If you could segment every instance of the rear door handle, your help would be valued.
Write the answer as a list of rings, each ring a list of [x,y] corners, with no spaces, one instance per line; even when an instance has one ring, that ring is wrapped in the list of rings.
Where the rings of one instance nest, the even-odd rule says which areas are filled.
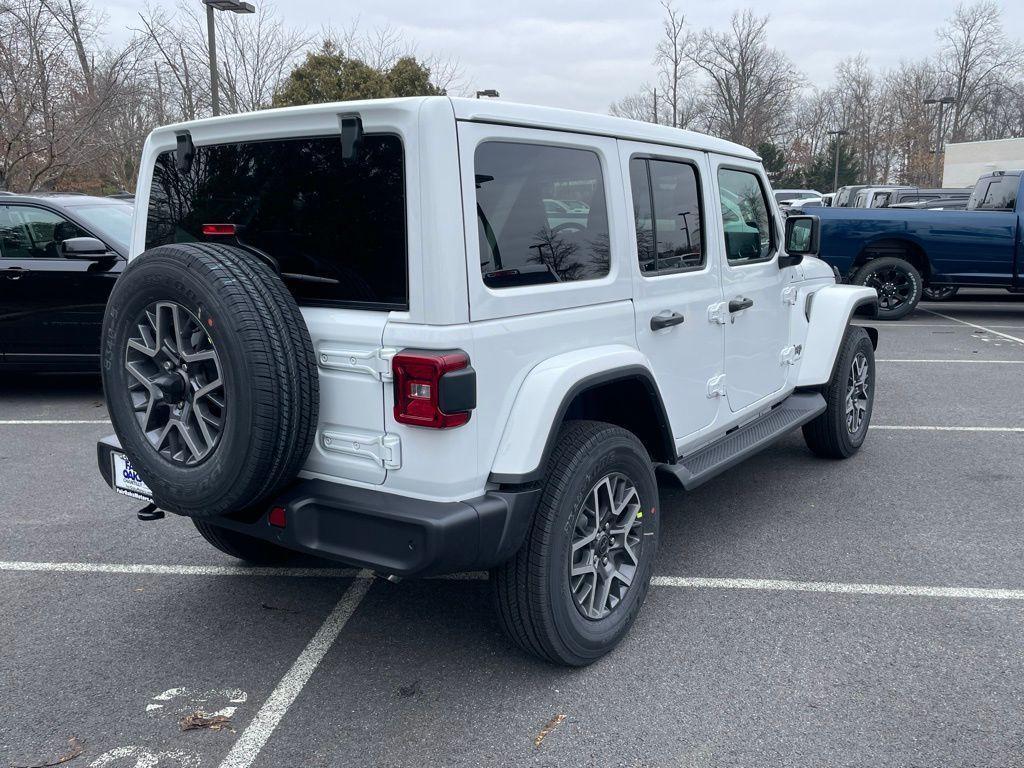
[[[747,309],[753,306],[754,302],[749,298],[741,297],[729,301],[729,313],[735,313]]]
[[[17,280],[21,278],[25,270],[20,267],[9,267],[3,270],[3,276],[11,280]]]
[[[685,318],[681,313],[672,312],[669,314],[661,314],[653,316],[650,320],[650,327],[652,331],[657,331],[666,328],[678,325],[683,323]]]

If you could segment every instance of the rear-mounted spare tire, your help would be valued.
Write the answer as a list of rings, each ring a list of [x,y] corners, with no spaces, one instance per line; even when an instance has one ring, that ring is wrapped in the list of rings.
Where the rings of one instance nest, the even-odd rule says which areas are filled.
[[[121,444],[162,509],[197,518],[211,518],[255,506],[275,494],[296,475],[308,456],[316,432],[319,400],[317,366],[309,334],[297,304],[276,273],[255,255],[235,246],[195,243],[155,247],[132,260],[116,283],[107,306],[102,331],[102,375],[109,414]]]

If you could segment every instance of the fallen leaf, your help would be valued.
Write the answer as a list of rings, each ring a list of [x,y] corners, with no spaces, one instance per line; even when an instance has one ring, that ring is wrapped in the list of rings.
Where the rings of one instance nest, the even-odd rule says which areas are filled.
[[[28,766],[13,766],[13,768],[50,768],[64,764],[80,756],[85,749],[74,735],[68,739],[69,753],[51,762],[41,763]]]
[[[207,729],[215,731],[225,729],[235,732],[230,726],[231,719],[223,715],[216,715],[210,716],[201,711],[197,711],[192,714],[186,716],[180,722],[181,731],[186,731],[200,729]]]
[[[544,740],[566,717],[566,715],[560,713],[556,715],[543,727],[534,740],[535,747],[539,748]]]

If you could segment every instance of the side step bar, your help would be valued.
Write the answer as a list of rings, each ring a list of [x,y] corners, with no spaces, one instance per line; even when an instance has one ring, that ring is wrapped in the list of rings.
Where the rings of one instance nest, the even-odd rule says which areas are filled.
[[[767,413],[727,434],[709,445],[681,458],[674,464],[661,464],[656,468],[660,473],[672,476],[687,490],[692,490],[756,453],[769,444],[796,428],[812,420],[826,410],[826,402],[821,394],[816,392],[801,392],[792,395]]]

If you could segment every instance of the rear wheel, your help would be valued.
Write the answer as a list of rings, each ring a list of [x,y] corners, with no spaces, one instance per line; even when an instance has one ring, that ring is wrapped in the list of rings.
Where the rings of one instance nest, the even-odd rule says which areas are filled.
[[[593,662],[612,649],[629,630],[647,594],[658,542],[659,524],[657,488],[650,457],[636,436],[620,427],[598,422],[578,421],[566,423],[547,467],[542,495],[525,542],[513,558],[491,572],[492,591],[500,623],[507,634],[524,650],[541,658],[564,665],[583,666]]]
[[[874,350],[869,336],[863,328],[852,326],[848,329],[838,356],[832,378],[824,393],[827,405],[826,411],[804,426],[803,433],[807,447],[818,456],[839,459],[848,458],[858,451],[866,437],[873,408],[874,388]]]
[[[269,542],[199,520],[194,519],[193,523],[198,531],[206,541],[222,552],[250,563],[260,565],[276,565],[287,561],[295,556],[294,552]]]
[[[875,288],[878,294],[878,303],[877,318],[885,320],[898,320],[912,312],[922,298],[923,280],[918,270],[906,260],[896,257],[881,257],[870,261],[857,272],[853,279],[853,283]]]

